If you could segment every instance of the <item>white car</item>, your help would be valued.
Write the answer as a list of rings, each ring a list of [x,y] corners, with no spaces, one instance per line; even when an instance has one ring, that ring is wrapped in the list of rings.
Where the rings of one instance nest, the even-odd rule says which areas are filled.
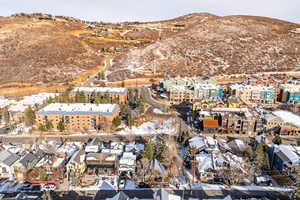
[[[52,184],[44,184],[46,185],[42,185],[41,188],[42,191],[51,191],[56,189],[56,185]]]
[[[119,189],[124,189],[125,188],[125,184],[126,182],[123,178],[121,181],[120,179],[119,185]]]

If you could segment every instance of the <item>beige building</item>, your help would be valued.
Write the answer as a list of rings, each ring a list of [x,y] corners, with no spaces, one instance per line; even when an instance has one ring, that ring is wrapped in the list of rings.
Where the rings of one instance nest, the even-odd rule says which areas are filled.
[[[72,104],[62,103],[53,103],[45,107],[36,113],[36,122],[38,126],[46,124],[47,121],[51,122],[53,126],[53,129],[58,129],[58,124],[62,121],[65,127],[65,130],[73,131],[84,130],[106,130],[111,128],[113,119],[119,115],[120,109],[118,104],[92,104],[76,103]]]

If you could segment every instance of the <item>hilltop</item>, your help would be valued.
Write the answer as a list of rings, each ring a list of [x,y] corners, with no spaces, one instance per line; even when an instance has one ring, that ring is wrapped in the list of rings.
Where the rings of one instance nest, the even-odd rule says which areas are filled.
[[[13,89],[39,86],[44,87],[77,85],[90,76],[105,68],[109,81],[123,80],[128,78],[156,76],[176,76],[213,75],[223,73],[253,73],[261,71],[275,71],[300,70],[300,25],[275,19],[251,16],[229,16],[221,17],[207,13],[194,13],[173,19],[154,22],[126,22],[117,24],[98,22],[89,22],[68,17],[39,14],[19,14],[8,17],[0,17],[0,87]]]
[[[210,15],[206,15],[202,20],[198,20],[186,29],[176,34],[162,39],[144,48],[132,49],[131,51],[118,55],[113,61],[112,72],[110,76],[111,81],[117,78],[124,79],[116,74],[122,73],[123,76],[127,74],[133,74],[136,76],[143,76],[145,71],[154,71],[157,75],[182,76],[209,75],[240,73],[252,73],[264,71],[279,71],[300,70],[300,33],[299,29],[300,25],[275,19],[251,16],[231,16],[221,17]],[[199,14],[193,14],[179,18],[183,24],[188,20],[199,16]]]

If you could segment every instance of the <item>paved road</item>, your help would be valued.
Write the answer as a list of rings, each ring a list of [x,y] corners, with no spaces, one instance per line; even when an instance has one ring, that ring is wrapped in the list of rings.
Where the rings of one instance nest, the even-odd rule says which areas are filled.
[[[4,135],[0,135],[0,142],[7,143],[24,143],[31,144],[35,142],[38,138],[42,138],[46,140],[62,141],[76,141],[85,142],[93,138],[100,138],[98,139],[109,141],[109,140],[118,141],[127,141],[127,135],[118,135],[114,134],[100,135],[91,134],[89,135],[41,135],[43,136],[37,135],[15,135],[17,136],[10,135],[12,136]],[[142,135],[132,135],[134,136],[136,141],[143,141],[143,138],[150,138],[157,134],[144,134]],[[169,137],[169,135],[165,135],[162,137]],[[130,136],[132,136],[131,133]]]
[[[152,106],[161,110],[165,112],[167,112],[167,111],[169,107],[170,106],[168,106],[164,104],[162,104],[152,98],[151,94],[150,89],[145,87],[141,87],[141,92],[145,99],[145,102]]]

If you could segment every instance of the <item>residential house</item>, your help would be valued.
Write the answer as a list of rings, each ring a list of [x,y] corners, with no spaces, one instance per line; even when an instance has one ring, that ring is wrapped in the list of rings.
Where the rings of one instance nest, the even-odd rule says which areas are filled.
[[[3,178],[9,178],[10,180],[14,179],[14,168],[12,167],[15,162],[20,158],[17,154],[13,153],[12,153],[9,151],[5,150],[0,152],[0,177]]]
[[[86,158],[87,174],[90,175],[94,175],[108,178],[117,174],[118,162],[118,158],[116,154],[98,153],[88,153],[87,155],[86,153]]]
[[[267,146],[267,151],[269,156],[271,167],[274,168],[281,173],[287,175],[289,175],[296,172],[297,169],[299,169],[300,163],[300,147],[296,146],[286,145],[277,145],[273,144]]]
[[[283,126],[284,124],[283,120],[282,120],[278,117],[272,114],[265,114],[263,120],[264,118],[264,122],[266,130],[269,130],[274,128]]]
[[[181,197],[177,195],[173,194],[169,192],[164,189],[160,189],[158,190],[155,192],[154,192],[153,196],[153,200],[181,200]]]
[[[82,148],[81,150],[76,151],[72,156],[68,162],[66,166],[67,176],[69,181],[71,185],[75,185],[76,184],[78,180],[77,178],[83,175],[86,169],[86,157],[85,152]]]
[[[85,148],[85,152],[90,153],[96,153],[101,151],[101,146],[103,149],[103,141],[102,141],[97,138],[93,138],[91,142],[87,144]]]
[[[125,172],[129,172],[134,173],[136,172],[136,154],[135,156],[133,152],[124,152],[122,156],[119,161],[119,170],[118,168],[119,173]]]
[[[45,155],[45,152],[41,150],[40,150],[36,152],[27,152],[17,161],[13,164],[14,171],[16,179],[16,180],[21,181],[25,181],[27,178],[27,172],[33,168]]]

